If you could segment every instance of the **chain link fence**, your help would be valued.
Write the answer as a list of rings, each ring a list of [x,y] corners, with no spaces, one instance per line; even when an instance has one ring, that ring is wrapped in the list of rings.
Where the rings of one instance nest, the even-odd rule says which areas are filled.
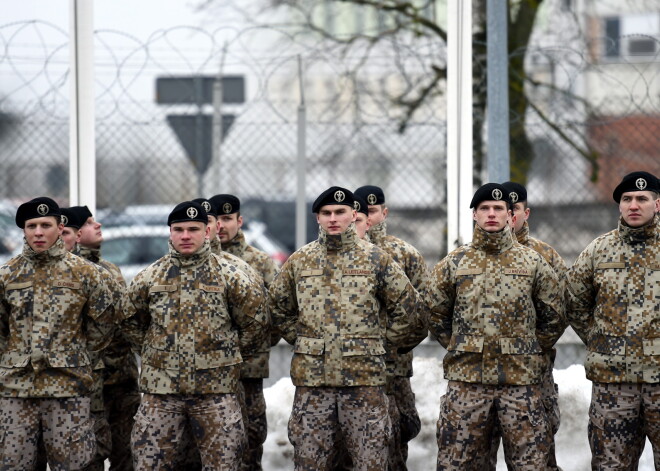
[[[296,170],[300,128],[298,118],[303,95],[306,115],[306,193],[308,205],[323,189],[336,184],[352,189],[367,183],[384,187],[390,209],[389,232],[410,242],[422,252],[430,266],[446,254],[446,108],[442,94],[422,104],[401,132],[401,113],[385,91],[409,86],[396,73],[406,63],[408,80],[424,78],[432,59],[446,54],[443,44],[409,50],[380,50],[365,63],[359,58],[271,28],[231,32],[183,26],[155,32],[142,39],[115,31],[96,30],[96,181],[98,214],[117,214],[139,205],[174,206],[178,201],[230,192],[241,197],[246,220],[260,220],[288,251],[294,250]],[[530,164],[526,174],[531,213],[531,234],[553,245],[569,264],[594,237],[615,227],[618,213],[610,192],[624,174],[641,168],[660,176],[659,37],[606,34],[607,20],[601,18],[602,28],[578,28],[568,41],[558,41],[567,13],[551,14],[525,51],[515,51],[511,59],[524,55],[528,104],[523,114],[511,113],[511,123],[524,129],[525,140],[512,141],[512,153],[525,154]],[[9,206],[44,193],[68,205],[68,37],[65,30],[37,20],[0,25],[0,197]],[[235,116],[208,168],[200,173],[168,121],[168,115],[213,116],[212,104],[157,104],[154,85],[158,77],[201,76],[214,77],[219,74],[245,77],[246,102],[222,105],[222,113]],[[317,224],[310,212],[308,222],[308,240],[315,238]],[[475,181],[485,179],[483,162],[477,162]],[[487,144],[477,140],[475,154],[486,155]],[[484,122],[483,110],[475,107],[475,122]],[[258,51],[250,49],[259,37]]]

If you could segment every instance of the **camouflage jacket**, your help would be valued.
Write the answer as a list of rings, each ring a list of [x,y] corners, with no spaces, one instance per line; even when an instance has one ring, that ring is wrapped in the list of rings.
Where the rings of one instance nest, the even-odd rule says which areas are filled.
[[[121,329],[117,329],[115,335],[110,344],[103,352],[102,359],[104,369],[103,374],[103,385],[108,386],[123,385],[133,389],[137,387],[137,382],[139,374],[138,369],[137,360],[128,341],[122,334]],[[84,258],[96,264],[105,269],[112,275],[116,282],[116,289],[118,289],[122,298],[125,294],[126,288],[126,284],[120,269],[114,264],[102,258],[100,249],[95,249],[79,246],[77,253]]]
[[[141,344],[142,367],[139,384],[141,391],[154,394],[211,394],[236,392],[243,352],[249,354],[261,345],[268,321],[261,306],[264,301],[263,287],[251,280],[233,265],[211,253],[210,244],[207,240],[200,250],[189,256],[180,255],[170,243],[170,252],[136,275],[128,288],[124,327],[129,332],[128,337]]]
[[[408,346],[413,338],[412,334],[423,322],[418,310],[419,297],[402,270],[382,249],[358,239],[353,224],[341,235],[329,235],[321,229],[318,240],[306,245],[291,255],[270,287],[269,296],[274,327],[286,341],[295,346],[291,367],[292,382],[297,386],[363,386],[384,385],[386,380],[385,357],[386,341],[396,346]]]
[[[22,254],[13,258],[0,268],[0,395],[7,397],[71,397],[91,394],[93,385],[90,352],[97,352],[105,348],[112,337],[115,326],[115,307],[121,300],[111,287],[112,283],[110,276],[91,263],[66,251],[63,241],[59,239],[50,249],[36,254],[25,241]]]
[[[448,352],[444,359],[444,370],[446,379],[485,384],[534,384],[540,382],[545,363],[544,351],[548,352],[564,330],[563,299],[555,272],[543,258],[533,250],[515,242],[509,229],[490,234],[476,225],[472,242],[453,251],[437,264],[432,273],[427,298],[430,309],[429,328]]]
[[[652,223],[639,228],[630,228],[621,221],[616,229],[593,240],[580,255],[568,273],[568,301],[567,316],[570,323],[587,347],[587,354],[585,367],[587,378],[595,382],[614,383],[624,382],[645,383],[660,383],[660,216],[656,216]]]
[[[386,251],[403,269],[415,289],[420,293],[424,293],[428,280],[429,274],[427,265],[420,253],[413,246],[402,240],[391,235],[387,235],[386,222],[384,221],[379,224],[372,227],[368,230],[369,241]],[[395,376],[411,377],[413,374],[412,362],[413,358],[413,353],[411,351],[406,353],[396,354],[396,352],[388,352],[388,370]],[[428,333],[426,328],[422,331],[418,332],[420,342],[425,339]]]
[[[239,229],[237,235],[230,241],[221,248],[223,250],[245,261],[257,271],[262,277],[267,290],[278,272],[277,266],[273,260],[264,252],[248,245],[245,240],[243,232]]]
[[[555,249],[548,244],[538,239],[534,238],[529,235],[529,226],[527,222],[525,222],[522,229],[518,232],[514,234],[518,242],[523,245],[533,249],[545,259],[555,271],[561,283],[563,281],[568,270],[568,268],[562,257],[557,253]]]
[[[241,366],[241,378],[267,378],[269,375],[269,356],[271,344],[271,331],[264,336],[264,340],[258,349],[249,355],[244,354]],[[267,292],[261,275],[245,261],[234,255],[222,250],[220,240],[216,238],[215,240],[211,240],[211,249],[214,254],[239,268],[242,271],[252,280],[256,283],[264,287],[263,296],[267,298]],[[268,319],[268,325],[270,325],[270,315],[268,311],[268,303],[264,302],[261,306],[265,311],[262,315]]]

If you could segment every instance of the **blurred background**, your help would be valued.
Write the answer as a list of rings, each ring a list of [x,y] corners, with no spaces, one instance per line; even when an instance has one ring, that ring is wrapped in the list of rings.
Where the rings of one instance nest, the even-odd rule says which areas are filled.
[[[333,184],[353,189],[369,183],[383,187],[389,208],[388,231],[416,246],[431,267],[450,250],[446,238],[447,21],[445,0],[140,0],[94,0],[94,53],[97,219],[106,225],[103,254],[121,267],[128,279],[167,250],[166,214],[179,201],[229,192],[241,197],[248,241],[268,252],[280,264],[295,248],[296,156],[305,155],[306,196],[308,208],[319,193]],[[610,192],[625,173],[642,169],[660,176],[660,0],[545,0],[533,2],[508,0],[509,117],[510,141],[511,179],[527,185],[531,234],[551,244],[570,264],[593,238],[616,227],[618,211]],[[12,222],[17,204],[39,195],[48,195],[69,205],[69,0],[0,0],[3,12],[0,22],[0,257],[5,259],[20,249],[21,234]],[[486,79],[486,0],[474,0],[473,13],[473,122],[474,186],[487,181]],[[580,361],[580,343],[568,332],[557,367]],[[317,224],[308,210],[307,241],[316,238]],[[223,100],[213,91],[220,82]]]

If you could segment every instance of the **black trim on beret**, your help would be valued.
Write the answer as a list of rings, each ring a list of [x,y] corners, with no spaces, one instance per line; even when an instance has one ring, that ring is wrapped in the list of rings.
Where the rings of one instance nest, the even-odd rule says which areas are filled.
[[[240,211],[240,200],[236,196],[229,194],[218,194],[208,199],[215,208],[218,216],[236,213]]]
[[[508,181],[501,184],[508,193],[510,201],[512,205],[521,202],[527,202],[527,192],[525,187],[521,184],[514,182]]]
[[[210,215],[214,217],[217,217],[217,211],[215,206],[210,200],[203,198],[197,198],[192,200],[192,201],[200,204],[205,211],[206,211],[207,215]]]
[[[314,202],[312,206],[312,213],[318,213],[322,206],[329,205],[343,205],[350,206],[353,210],[354,200],[353,194],[351,191],[341,187],[336,186],[332,186],[320,194]]]
[[[380,187],[372,185],[365,185],[355,190],[354,194],[361,196],[367,203],[369,205],[379,205],[385,203],[385,198],[383,190]]]
[[[191,201],[188,201],[177,204],[168,217],[168,226],[174,223],[185,222],[201,222],[207,225],[208,221],[208,217],[206,212],[202,206],[199,203]]]
[[[622,194],[626,192],[645,191],[652,191],[660,194],[660,183],[657,177],[645,171],[637,171],[625,175],[619,185],[614,189],[613,196],[614,201],[618,204],[620,201]]]
[[[20,205],[17,210],[15,221],[19,228],[24,229],[25,223],[28,220],[43,217],[52,216],[59,219],[61,215],[61,211],[59,205],[52,199],[48,197],[38,197]]]
[[[511,201],[507,190],[502,184],[494,183],[486,183],[479,188],[475,193],[470,204],[470,208],[476,208],[482,201],[502,201],[506,202],[509,208],[511,208]]]

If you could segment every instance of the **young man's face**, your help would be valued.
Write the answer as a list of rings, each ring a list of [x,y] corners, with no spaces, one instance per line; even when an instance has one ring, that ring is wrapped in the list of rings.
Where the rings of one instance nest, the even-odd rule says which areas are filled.
[[[84,224],[80,227],[80,238],[79,242],[81,246],[91,248],[97,248],[101,246],[103,239],[101,228],[102,224],[94,220],[94,217],[88,217]]]
[[[515,234],[521,231],[525,222],[529,219],[530,210],[525,203],[518,202],[513,205],[513,214],[515,217],[513,227]]]
[[[388,208],[381,204],[382,205],[369,205],[368,208],[369,217],[371,226],[374,226],[384,221],[388,214]]]
[[[218,223],[217,218],[211,215],[208,215],[209,239],[213,240],[215,239],[218,233],[218,231],[217,227]]]
[[[356,218],[356,211],[350,207],[345,205],[323,205],[317,214],[317,221],[322,228],[330,235],[335,235],[343,233]]]
[[[79,231],[78,229],[71,227],[63,227],[61,237],[65,245],[67,251],[71,252],[74,248],[77,241],[78,241]]]
[[[660,200],[654,192],[648,191],[634,191],[632,192],[626,192],[622,194],[619,204],[619,209],[624,222],[631,227],[640,227],[647,224],[652,221],[656,212],[660,212]]]
[[[217,234],[223,244],[228,242],[235,238],[239,230],[242,226],[243,222],[242,216],[239,216],[237,212],[232,214],[223,214],[218,216],[217,221]]]
[[[362,212],[357,212],[355,222],[356,230],[359,238],[364,238],[366,233],[369,229],[371,227],[370,222],[370,218]]]
[[[170,227],[170,238],[175,249],[180,253],[184,255],[191,255],[198,251],[203,246],[205,239],[208,237],[210,230],[206,223],[195,221],[187,222],[172,223]]]
[[[494,201],[482,201],[473,211],[473,218],[482,229],[488,232],[496,232],[500,231],[508,224],[508,220],[510,213],[506,202],[492,200]]]
[[[56,218],[52,216],[47,216],[30,219],[25,222],[24,231],[24,235],[28,244],[35,252],[40,253],[46,251],[55,244],[61,233],[63,228],[63,224],[58,224]]]

